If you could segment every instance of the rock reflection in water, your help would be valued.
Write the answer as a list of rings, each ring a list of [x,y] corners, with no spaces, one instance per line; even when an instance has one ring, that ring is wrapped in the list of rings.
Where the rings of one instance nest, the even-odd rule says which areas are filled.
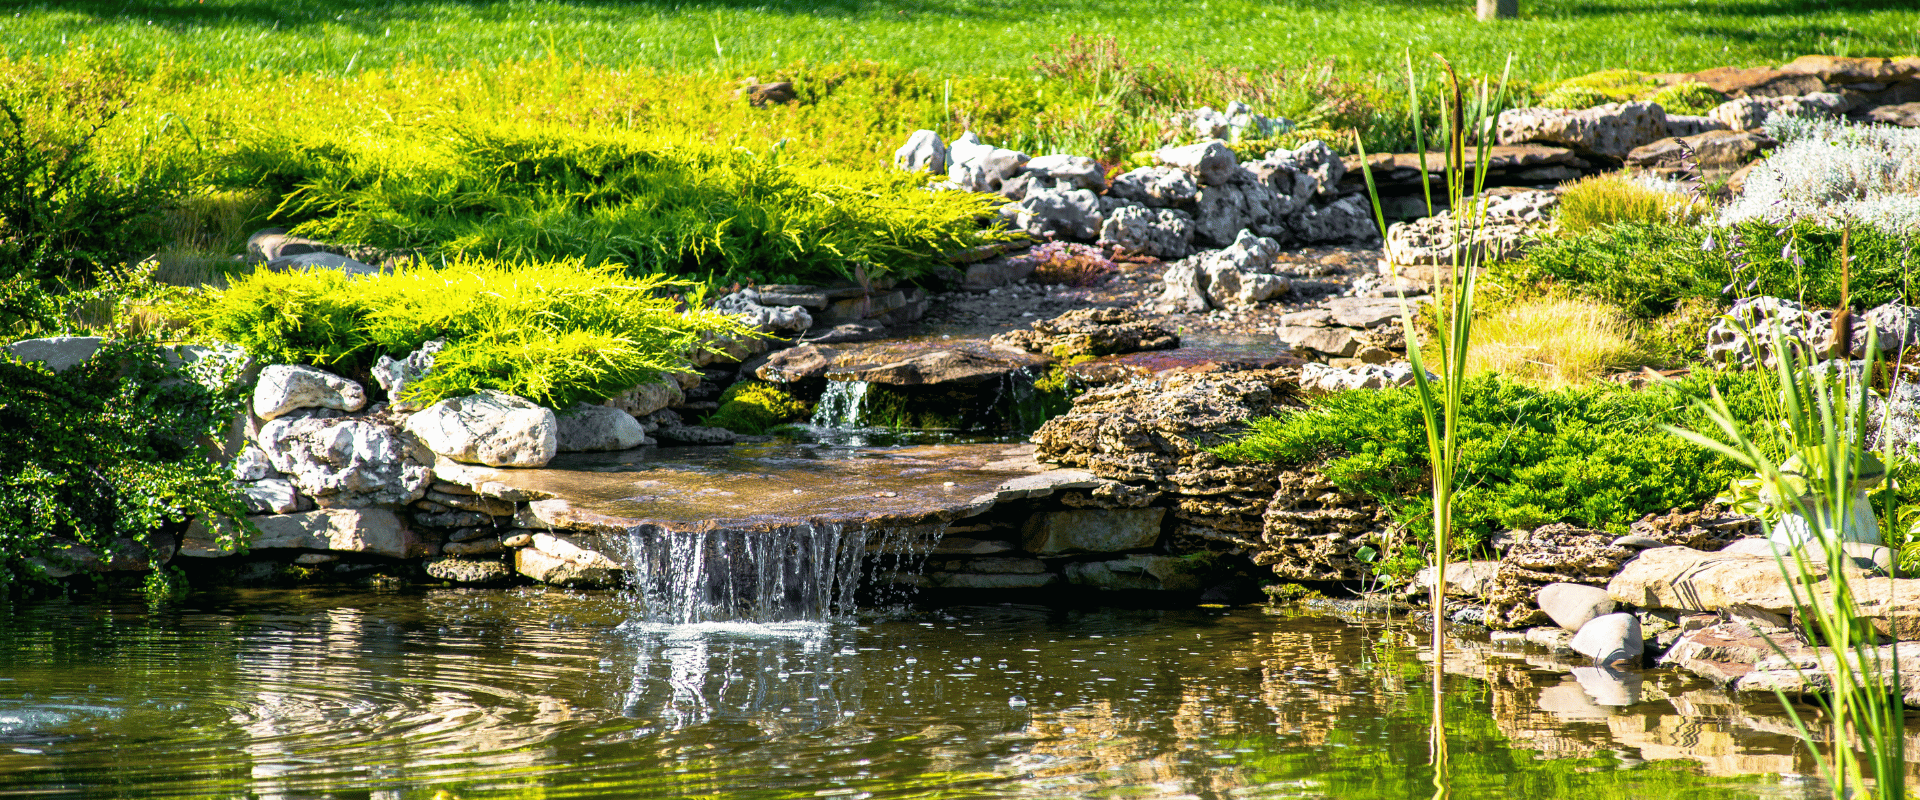
[[[634,735],[684,729],[716,722],[748,724],[767,737],[791,736],[815,731],[844,721],[859,710],[862,686],[858,660],[851,657],[853,647],[829,625],[820,623],[753,624],[749,623],[713,623],[690,625],[628,623],[618,630],[631,648],[616,659],[609,672],[627,677],[620,713],[649,724]]]

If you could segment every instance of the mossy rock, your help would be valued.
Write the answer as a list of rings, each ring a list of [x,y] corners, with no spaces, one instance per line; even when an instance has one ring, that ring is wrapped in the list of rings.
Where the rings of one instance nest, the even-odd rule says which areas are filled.
[[[1728,99],[1726,95],[1702,83],[1689,82],[1666,87],[1654,92],[1648,99],[1658,104],[1670,115],[1704,115]]]
[[[702,420],[702,425],[721,428],[743,435],[759,435],[780,424],[804,417],[808,412],[807,405],[781,386],[761,381],[745,381],[733,385],[722,394],[716,411]]]

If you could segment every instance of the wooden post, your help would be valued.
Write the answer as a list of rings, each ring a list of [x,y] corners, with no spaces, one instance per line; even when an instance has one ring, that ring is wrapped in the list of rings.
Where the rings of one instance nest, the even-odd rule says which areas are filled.
[[[1477,0],[1477,16],[1480,21],[1487,21],[1495,19],[1509,19],[1517,17],[1519,4],[1518,0]]]

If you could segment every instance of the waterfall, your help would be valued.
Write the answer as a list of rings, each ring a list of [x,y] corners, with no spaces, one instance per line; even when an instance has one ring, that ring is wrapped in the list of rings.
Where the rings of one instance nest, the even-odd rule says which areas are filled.
[[[867,381],[829,381],[815,408],[809,424],[823,428],[855,428],[860,426],[864,410],[864,402],[871,386]]]
[[[869,555],[876,566],[888,563],[896,570],[912,559],[915,571],[931,549],[935,537],[828,523],[803,522],[762,531],[720,530],[679,533],[644,525],[628,531],[627,580],[642,621],[675,625],[711,622],[765,623],[827,620],[852,614]]]

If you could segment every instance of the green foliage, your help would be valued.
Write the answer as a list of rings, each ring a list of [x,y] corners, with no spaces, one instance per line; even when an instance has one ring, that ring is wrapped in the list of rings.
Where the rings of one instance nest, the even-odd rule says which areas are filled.
[[[760,435],[783,423],[802,418],[808,411],[807,405],[782,386],[760,381],[744,381],[732,385],[722,394],[716,411],[702,420],[701,425],[724,428],[739,434]]]
[[[1757,419],[1768,398],[1766,376],[1747,373],[1703,374],[1637,391],[1604,385],[1557,390],[1533,389],[1492,374],[1469,379],[1460,418],[1461,461],[1456,530],[1470,540],[1459,545],[1462,553],[1496,531],[1562,522],[1618,532],[1645,514],[1699,504],[1716,496],[1740,470],[1731,462],[1698,447],[1677,445],[1659,425],[1699,425],[1704,419],[1693,404],[1716,386],[1745,419]],[[1254,421],[1250,435],[1215,450],[1228,460],[1294,465],[1324,462],[1320,469],[1340,490],[1369,497],[1388,508],[1396,521],[1423,537],[1429,535],[1431,502],[1425,482],[1429,456],[1417,398],[1410,389],[1338,393],[1315,399],[1306,410]]]
[[[167,365],[164,351],[147,341],[110,342],[89,359],[59,374],[0,355],[0,428],[18,434],[0,437],[0,586],[47,577],[43,564],[64,566],[66,546],[103,550],[118,537],[130,538],[157,567],[160,541],[194,517],[239,517],[245,513],[224,465],[212,461],[207,443],[222,433],[239,409],[238,393],[211,390]],[[167,574],[148,582],[153,593],[174,593],[175,577]],[[226,385],[223,376],[200,376],[214,386]]]
[[[1670,115],[1704,115],[1728,99],[1725,95],[1704,84],[1695,82],[1687,82],[1665,87],[1653,93],[1648,99],[1658,104]]]
[[[1689,224],[1711,213],[1711,208],[1703,201],[1675,192],[1656,189],[1617,173],[1587,177],[1566,187],[1555,212],[1560,231],[1564,233],[1580,233],[1599,227],[1623,223],[1654,223]]]
[[[1771,295],[1829,307],[1839,303],[1841,232],[1806,220],[1792,223],[1785,236],[1776,236],[1777,227],[1761,222],[1742,223],[1734,229],[1639,223],[1615,225],[1541,241],[1522,260],[1493,265],[1495,281],[1513,286],[1557,286],[1618,304],[1637,317],[1649,318],[1667,314],[1689,297],[1717,305],[1730,304],[1736,291],[1743,295]],[[1908,246],[1900,237],[1858,226],[1852,233],[1851,301],[1855,306],[1869,307],[1902,297],[1906,293]],[[1737,232],[1747,245],[1729,257],[1730,232]],[[1701,247],[1709,231],[1720,246],[1709,252]],[[1731,267],[1736,259],[1747,264],[1734,282]],[[1792,252],[1782,256],[1783,242],[1792,244]],[[1796,252],[1805,263],[1800,265],[1791,258]]]
[[[1644,73],[1622,69],[1604,69],[1599,71],[1566,79],[1547,91],[1548,98],[1560,93],[1571,99],[1577,97],[1591,98],[1596,101],[1585,105],[1558,105],[1549,107],[1570,108],[1584,108],[1607,103],[1632,100],[1652,88],[1653,84]]]
[[[1538,105],[1546,108],[1569,109],[1577,110],[1590,108],[1617,101],[1614,97],[1598,89],[1579,86],[1561,86],[1543,95]]]
[[[361,375],[382,355],[401,357],[433,339],[446,341],[430,374],[408,388],[415,402],[428,403],[489,388],[518,395],[558,409],[611,396],[667,372],[685,370],[684,356],[713,336],[751,336],[735,318],[711,312],[680,313],[680,300],[668,293],[688,286],[660,276],[628,278],[612,267],[584,267],[577,260],[517,264],[486,259],[458,259],[444,267],[411,269],[373,277],[352,278],[331,270],[256,273],[193,301],[198,328],[204,335],[238,344],[265,361],[322,366]]]

